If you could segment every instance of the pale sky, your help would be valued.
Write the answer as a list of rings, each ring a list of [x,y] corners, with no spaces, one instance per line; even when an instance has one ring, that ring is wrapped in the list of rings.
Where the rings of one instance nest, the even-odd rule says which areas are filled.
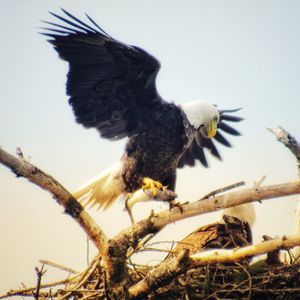
[[[264,128],[282,126],[300,140],[299,114],[300,108],[300,1],[259,0],[255,1],[228,0],[210,1],[177,1],[171,0],[157,1],[104,1],[46,0],[42,1],[0,0],[1,43],[0,52],[1,61],[0,78],[1,102],[0,117],[0,146],[13,154],[19,145],[26,156],[30,156],[30,161],[53,176],[71,191],[118,160],[122,154],[125,141],[111,142],[101,139],[95,130],[86,130],[76,123],[65,94],[65,84],[67,64],[59,59],[52,48],[38,32],[41,20],[54,20],[47,11],[60,13],[60,6],[84,20],[85,11],[112,36],[124,42],[142,47],[159,59],[162,67],[158,77],[158,90],[165,99],[179,103],[200,99],[216,104],[222,109],[244,107],[239,114],[245,118],[244,122],[237,125],[243,137],[229,137],[234,147],[230,149],[219,146],[224,161],[220,162],[209,156],[210,168],[206,169],[199,165],[179,171],[177,186],[180,201],[194,201],[212,190],[244,179],[248,187],[266,174],[265,184],[283,183],[297,178],[296,159]],[[28,286],[36,283],[34,267],[38,265],[38,259],[47,259],[80,270],[86,265],[86,236],[75,222],[63,213],[63,209],[53,200],[50,194],[22,179],[18,179],[4,167],[0,165],[0,186],[2,195],[0,201],[0,275],[1,279],[0,294],[11,288],[17,288],[23,282]],[[257,221],[253,229],[255,242],[260,241],[263,234],[274,236],[292,233],[297,196],[269,200],[256,205]],[[129,218],[123,211],[123,203],[118,203],[106,212],[91,212],[108,235],[113,236],[129,224]],[[197,227],[218,220],[218,214],[208,214],[168,226],[156,240],[178,240]],[[133,211],[136,217],[146,217],[152,208],[167,208],[164,204],[141,204]],[[45,280],[64,278],[64,272],[58,275],[49,267]],[[155,254],[150,253],[149,260],[156,259]],[[91,256],[96,252],[92,247]]]

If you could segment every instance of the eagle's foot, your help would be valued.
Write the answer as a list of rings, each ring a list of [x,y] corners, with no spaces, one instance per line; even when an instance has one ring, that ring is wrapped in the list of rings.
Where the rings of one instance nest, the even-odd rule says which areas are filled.
[[[169,210],[171,210],[176,207],[179,209],[181,214],[183,214],[183,205],[188,204],[188,202],[181,203],[174,200],[173,200],[169,202]]]
[[[165,187],[158,181],[156,181],[150,178],[146,177],[143,180],[143,184],[142,189],[143,191],[147,190],[151,190],[153,198],[155,198],[157,195],[159,190],[162,191],[163,191]]]

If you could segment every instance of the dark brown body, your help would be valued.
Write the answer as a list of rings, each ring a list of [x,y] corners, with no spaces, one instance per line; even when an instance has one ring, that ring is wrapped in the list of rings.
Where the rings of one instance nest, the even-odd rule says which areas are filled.
[[[130,138],[126,146],[126,150],[123,159],[123,168],[122,175],[126,188],[126,192],[132,192],[141,187],[143,178],[147,177],[160,182],[171,190],[175,190],[176,176],[176,171],[179,160],[183,152],[183,149],[187,148],[191,141],[193,136],[193,131],[188,124],[185,117],[180,109],[175,104],[165,104],[161,110],[150,116],[149,125],[145,134],[138,134]]]

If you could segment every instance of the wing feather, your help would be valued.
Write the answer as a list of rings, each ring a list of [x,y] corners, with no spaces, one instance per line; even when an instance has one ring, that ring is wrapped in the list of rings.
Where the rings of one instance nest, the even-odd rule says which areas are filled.
[[[243,118],[237,116],[224,114],[222,115],[221,116],[221,121],[223,120],[233,122],[238,122],[243,120]]]
[[[229,142],[220,132],[219,130],[214,138],[218,141],[218,142],[227,147],[232,147],[232,146]]]
[[[91,24],[85,23],[62,8],[63,16],[50,12],[52,16],[59,20],[62,24],[45,21],[50,27],[43,34],[50,37],[49,41],[62,59],[69,63],[69,71],[67,77],[67,93],[70,97],[69,102],[73,109],[77,122],[88,128],[93,127],[97,129],[102,137],[110,139],[118,139],[138,133],[145,129],[149,121],[149,116],[154,108],[159,109],[160,105],[164,102],[157,92],[156,85],[156,76],[160,68],[160,63],[152,56],[140,48],[122,43],[114,39],[105,32],[90,16],[86,15]]]
[[[213,139],[209,139],[203,136],[200,130],[195,133],[195,137],[190,146],[183,154],[180,159],[178,164],[178,168],[182,168],[186,165],[190,166],[194,166],[197,160],[199,160],[203,166],[208,167],[208,163],[205,152],[205,148],[211,154],[218,159],[222,160],[220,153],[213,141]],[[215,140],[224,146],[231,147],[231,145],[225,136],[220,132],[222,131],[228,134],[237,136],[241,134],[235,129],[227,124],[226,122],[238,122],[243,120],[243,118],[229,114],[237,111],[241,109],[233,109],[231,110],[219,110],[220,120],[218,125],[218,129],[217,133],[214,138]]]
[[[218,128],[229,134],[237,136],[241,135],[240,132],[237,131],[237,130],[223,122],[220,122],[218,126]]]

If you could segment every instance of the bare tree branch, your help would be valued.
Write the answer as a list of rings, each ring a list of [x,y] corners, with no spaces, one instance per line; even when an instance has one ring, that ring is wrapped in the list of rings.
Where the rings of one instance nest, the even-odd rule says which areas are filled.
[[[0,148],[0,162],[11,170],[18,177],[25,177],[31,182],[37,185],[43,189],[49,191],[61,205],[65,208],[65,212],[74,218],[87,234],[100,251],[104,251],[108,239],[102,230],[94,221],[77,200],[58,182],[52,177],[48,175],[32,164],[26,161],[22,158],[17,158]]]
[[[220,249],[204,251],[194,255],[188,256],[188,251],[184,251],[178,256],[165,261],[148,273],[145,278],[129,288],[128,292],[130,299],[139,299],[148,294],[156,288],[170,282],[174,277],[187,271],[187,269],[203,265],[203,266],[213,264],[220,263],[237,262],[249,257],[267,253],[280,249],[289,249],[300,245],[300,235],[295,236],[285,237],[263,242],[250,246],[234,249]]]
[[[259,186],[230,193],[209,199],[206,199],[192,203],[186,204],[181,206],[181,209],[177,208],[161,211],[156,214],[152,214],[149,218],[139,221],[128,228],[122,231],[109,242],[109,249],[112,249],[113,257],[106,260],[111,264],[108,268],[118,273],[111,275],[117,278],[119,283],[122,279],[123,281],[127,266],[124,264],[124,260],[127,256],[128,249],[136,249],[138,246],[138,242],[150,234],[154,234],[161,230],[166,226],[171,223],[190,217],[246,203],[290,195],[296,194],[300,194],[300,181],[293,182],[284,184],[267,186],[263,187]]]
[[[159,287],[163,286],[168,283],[173,279],[187,270],[187,268],[190,264],[189,259],[189,250],[183,250],[175,257],[167,261],[165,261],[160,264],[155,268],[150,270],[147,274],[145,278],[140,281],[136,284],[130,287],[128,291],[129,297],[132,299],[140,299],[144,296],[155,290]]]
[[[262,187],[257,185],[252,188],[246,189],[217,196],[192,203],[184,204],[179,208],[177,206],[170,210],[164,210],[152,215],[151,216],[132,225],[118,234],[112,239],[108,239],[104,233],[100,228],[71,194],[53,178],[42,171],[33,165],[24,160],[23,156],[17,158],[0,149],[0,162],[12,170],[16,175],[25,177],[30,181],[53,194],[54,196],[65,209],[66,212],[70,215],[78,222],[93,241],[100,251],[110,295],[116,298],[120,295],[124,295],[130,282],[130,276],[128,276],[128,267],[126,263],[128,256],[128,250],[132,251],[137,248],[140,241],[146,237],[159,231],[169,224],[186,218],[250,202],[296,194],[300,194],[300,181]]]
[[[242,204],[274,198],[292,195],[300,193],[300,179],[298,181],[275,185],[263,186],[258,186],[226,194],[192,203],[185,204],[181,206],[182,211],[176,207],[171,210],[164,210],[152,215],[147,219],[142,220],[134,224],[128,228],[122,231],[116,236],[115,235],[114,240],[124,251],[130,247],[135,248],[137,245],[137,241],[143,238],[149,234],[155,233],[159,231],[169,224],[186,218],[210,212],[224,209],[228,207],[236,206]]]
[[[220,193],[222,193],[231,189],[239,187],[246,184],[245,183],[244,181],[239,181],[239,182],[220,188],[210,192],[204,196],[200,199],[199,200],[199,201],[213,197]]]
[[[298,172],[298,176],[300,179],[300,143],[288,132],[283,128],[282,127],[279,127],[275,128],[266,128],[277,137],[277,140],[284,144],[292,153],[296,158],[297,160]],[[296,210],[296,216],[295,220],[294,229],[295,234],[300,234],[300,200],[298,200],[298,202]],[[296,247],[293,252],[296,257],[300,256],[300,247]]]
[[[158,213],[155,222],[155,226],[161,227],[174,222],[180,220],[193,216],[209,212],[220,210],[229,207],[236,206],[242,204],[264,200],[296,194],[300,194],[300,181],[296,181],[283,184],[264,186],[255,187],[229,193],[212,198],[207,199],[188,204],[182,206],[182,214],[179,209],[175,209],[171,211],[163,211]]]
[[[43,264],[40,270],[37,266],[35,269],[37,276],[37,285],[35,293],[34,291],[33,294],[35,299],[38,300],[40,297],[40,291],[42,278],[43,276],[46,272],[46,269],[44,272],[44,266]]]
[[[283,128],[282,127],[279,127],[275,128],[267,128],[268,130],[276,136],[277,140],[284,144],[293,154],[296,158],[297,159],[299,176],[300,178],[300,145],[296,139],[288,132]]]
[[[21,295],[27,295],[32,297],[35,290],[36,290],[36,286],[33,287],[25,288],[17,290],[11,290],[6,293],[7,294],[0,295],[0,299],[3,299],[15,296]],[[79,275],[76,275],[76,276],[61,280],[50,283],[40,285],[40,289],[51,288],[71,282],[76,279]]]
[[[50,266],[54,268],[56,268],[60,270],[65,271],[72,274],[79,274],[80,272],[73,269],[56,263],[51,261],[47,260],[40,259],[39,261],[41,264]]]
[[[235,262],[242,260],[246,258],[272,252],[279,249],[290,249],[300,245],[300,235],[294,235],[292,236],[279,238],[266,241],[257,244],[236,249],[225,249],[211,250],[195,254],[190,257],[192,266],[196,266],[203,265],[220,263]]]

